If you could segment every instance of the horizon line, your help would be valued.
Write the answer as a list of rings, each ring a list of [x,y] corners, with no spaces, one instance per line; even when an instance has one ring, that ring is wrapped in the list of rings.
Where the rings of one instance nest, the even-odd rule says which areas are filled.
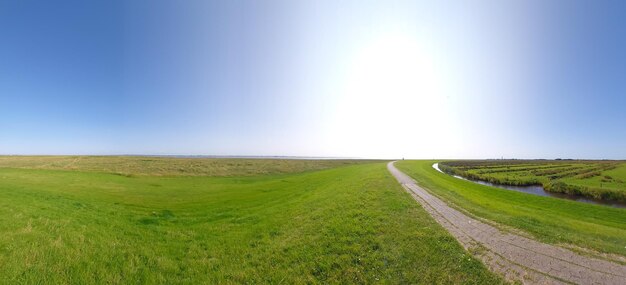
[[[563,158],[559,157],[555,158],[473,158],[410,158],[406,157],[396,158],[378,158],[356,157],[328,156],[309,156],[287,155],[221,155],[199,154],[0,154],[0,157],[12,156],[17,157],[42,156],[46,156],[50,157],[61,156],[92,157],[152,157],[175,158],[228,158],[251,159],[308,159],[339,160],[343,159],[350,160],[529,160],[580,161],[626,161],[626,158],[617,159],[605,158]]]

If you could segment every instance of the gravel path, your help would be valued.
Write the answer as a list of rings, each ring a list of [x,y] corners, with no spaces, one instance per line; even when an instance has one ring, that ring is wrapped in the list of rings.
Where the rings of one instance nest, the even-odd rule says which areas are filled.
[[[418,186],[414,180],[400,171],[390,162],[387,167],[391,173],[414,198],[445,228],[468,250],[473,253],[479,258],[493,271],[503,275],[507,279],[521,282],[525,284],[626,284],[626,266],[603,260],[581,255],[560,247],[546,244],[518,235],[502,231],[495,227],[468,216],[461,212],[452,208],[438,198]]]

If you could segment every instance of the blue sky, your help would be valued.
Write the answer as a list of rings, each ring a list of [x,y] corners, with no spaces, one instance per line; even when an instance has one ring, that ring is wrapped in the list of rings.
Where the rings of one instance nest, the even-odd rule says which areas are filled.
[[[0,1],[0,154],[177,154],[445,158],[488,158],[501,157],[534,158],[626,158],[626,1],[139,1]]]

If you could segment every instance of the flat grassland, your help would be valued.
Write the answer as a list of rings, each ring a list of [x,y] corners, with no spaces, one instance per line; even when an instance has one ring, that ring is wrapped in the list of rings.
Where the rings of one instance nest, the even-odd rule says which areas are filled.
[[[620,161],[590,161],[568,160],[467,160],[463,161],[447,161],[439,164],[442,171],[468,178],[482,180],[500,184],[513,185],[542,185],[546,191],[575,195],[610,201],[626,202],[626,162]]]
[[[579,247],[592,249],[601,252],[626,256],[626,209],[615,208],[547,197],[539,196],[491,187],[459,179],[439,172],[431,166],[438,161],[400,161],[395,164],[399,169],[416,179],[420,185],[452,204],[468,211],[473,215],[497,222],[504,225],[523,230],[541,241],[577,248]],[[618,167],[614,171],[622,169]]]
[[[224,177],[284,174],[318,170],[347,165],[368,163],[376,161],[328,159],[322,160],[300,159],[244,159],[222,158],[194,158],[162,157],[154,156],[150,157],[130,156],[0,156],[0,168],[44,169],[51,170],[74,170],[84,172],[97,172],[110,173],[127,176],[201,176]]]
[[[139,283],[160,284],[275,283],[465,283],[490,284],[503,282],[474,259],[409,196],[386,170],[385,162],[335,161],[208,159],[178,159],[143,157],[2,157],[0,164],[0,283],[13,284],[78,284],[95,283],[118,284]]]

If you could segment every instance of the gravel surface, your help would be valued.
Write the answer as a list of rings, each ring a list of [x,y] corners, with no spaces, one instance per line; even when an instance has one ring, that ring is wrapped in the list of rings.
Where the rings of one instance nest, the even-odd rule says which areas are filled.
[[[471,217],[451,207],[419,186],[413,179],[400,171],[390,162],[387,167],[391,173],[414,198],[445,228],[468,250],[484,262],[491,270],[500,274],[510,281],[518,281],[524,284],[626,284],[626,266],[604,260],[582,255],[560,247],[543,243],[512,233],[503,231],[491,225]]]

